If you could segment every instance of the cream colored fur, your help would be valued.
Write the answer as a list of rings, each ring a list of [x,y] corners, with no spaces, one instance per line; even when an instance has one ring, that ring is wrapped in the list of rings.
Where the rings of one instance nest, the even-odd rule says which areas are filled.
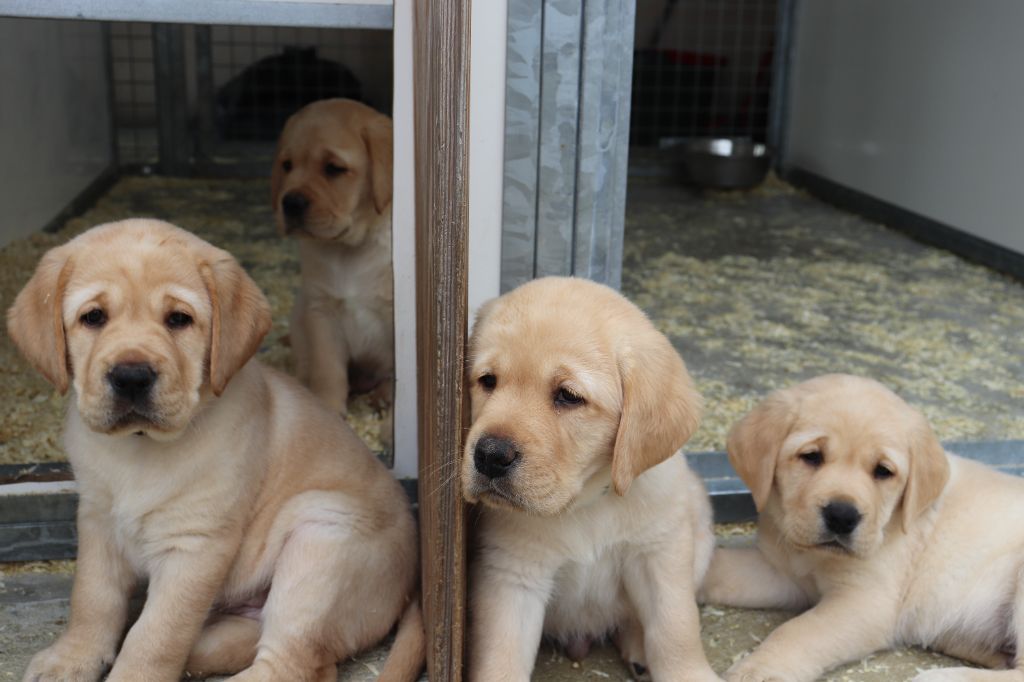
[[[391,228],[392,177],[392,122],[387,116],[353,100],[329,99],[307,105],[288,120],[279,141],[272,174],[272,204],[280,232],[299,237],[301,281],[291,320],[291,340],[298,378],[335,411],[345,415],[349,392],[373,390],[379,403],[390,402],[394,363]],[[288,218],[283,203],[288,195],[301,196],[310,204],[302,216]]]
[[[78,520],[79,550],[68,629],[31,661],[25,682],[92,682],[111,664],[110,682],[174,682],[183,674],[237,673],[233,680],[333,681],[336,662],[380,641],[405,613],[393,654],[381,679],[412,681],[422,666],[423,635],[416,595],[417,547],[414,522],[401,487],[338,416],[331,413],[298,383],[250,358],[270,325],[269,305],[232,256],[165,222],[130,220],[98,227],[49,252],[8,313],[9,333],[28,358],[61,389],[72,386],[63,441],[80,489]],[[144,407],[126,408],[110,388],[109,370],[124,362],[147,363],[158,372],[151,398]],[[148,595],[142,614],[124,635],[133,585],[148,579]],[[171,327],[171,313],[189,315],[190,323]],[[102,325],[86,325],[91,310],[106,316]]]
[[[745,682],[798,682],[814,680],[834,666],[901,645],[921,645],[998,671],[963,667],[921,672],[916,682],[964,681],[1024,681],[1024,661],[1019,657],[1024,641],[1024,481],[944,452],[922,415],[875,381],[844,375],[828,375],[773,394],[735,427],[729,438],[729,458],[751,488],[761,511],[757,549],[717,549],[702,591],[709,602],[751,608],[798,609],[804,611],[775,630],[755,651],[732,667],[726,679]],[[820,517],[821,506],[837,498],[855,505],[863,515],[860,526],[840,546],[818,544],[831,539]],[[814,467],[799,455],[819,450],[824,462]],[[879,477],[876,467],[881,465],[894,475]]]
[[[678,451],[698,425],[701,401],[678,354],[641,311],[611,289],[585,280],[548,278],[531,282],[488,304],[479,316],[472,336],[470,365],[473,423],[468,435],[462,477],[466,498],[482,504],[476,557],[471,574],[471,623],[469,673],[470,682],[528,681],[543,634],[559,641],[574,657],[584,656],[591,640],[613,636],[624,659],[639,676],[651,675],[657,681],[718,680],[705,660],[694,593],[707,567],[713,542],[708,496]],[[485,437],[500,437],[515,445],[520,455],[506,477],[488,478],[475,465],[475,447]]]

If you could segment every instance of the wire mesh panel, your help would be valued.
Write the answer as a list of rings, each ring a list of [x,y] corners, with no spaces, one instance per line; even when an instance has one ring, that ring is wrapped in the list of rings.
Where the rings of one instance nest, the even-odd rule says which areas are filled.
[[[741,137],[764,141],[767,133],[771,92],[778,0],[654,0],[638,3],[632,89],[631,146],[657,146],[676,140],[697,137]]]
[[[157,116],[155,78],[151,24],[130,22],[111,22],[110,27],[110,53],[114,95],[113,111],[119,163],[131,165],[156,163],[157,158]]]
[[[275,142],[287,117],[309,102],[332,97],[346,97],[359,100],[390,114],[392,95],[392,39],[390,30],[225,26],[176,26],[140,23],[113,23],[110,31],[115,116],[121,164],[150,166],[160,161],[160,143],[172,138],[175,151],[195,173],[264,174]],[[179,93],[160,80],[183,79],[181,102],[177,96],[160,98],[160,92]],[[168,37],[182,49],[165,49]]]
[[[309,102],[332,97],[346,97],[363,101],[390,114],[391,86],[391,34],[374,31],[225,26],[213,26],[210,35],[211,65],[214,92],[214,123],[218,136],[223,139],[274,140],[289,115]]]

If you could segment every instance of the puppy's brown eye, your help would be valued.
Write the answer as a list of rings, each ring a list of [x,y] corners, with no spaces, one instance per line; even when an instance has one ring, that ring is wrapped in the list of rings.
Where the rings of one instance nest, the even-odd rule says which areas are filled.
[[[478,383],[485,391],[493,391],[497,384],[497,379],[495,375],[491,374],[485,374],[478,378]]]
[[[285,173],[291,172],[293,165],[290,160],[286,160],[281,163],[282,169]]]
[[[175,311],[168,314],[166,321],[166,326],[171,329],[180,329],[189,326],[193,323],[193,318],[185,312]]]
[[[336,177],[341,175],[347,172],[347,168],[333,163],[327,163],[324,168],[324,172],[327,177]]]
[[[80,321],[87,327],[94,328],[99,328],[103,326],[107,320],[106,312],[99,308],[94,308],[85,313],[80,317]]]
[[[823,454],[819,451],[815,450],[815,451],[806,452],[799,454],[799,458],[811,466],[817,468],[823,463]]]
[[[554,402],[557,406],[574,407],[586,403],[583,397],[563,387],[558,389],[555,394]]]
[[[890,469],[882,464],[878,464],[873,471],[873,477],[877,480],[885,480],[891,478],[896,474]]]

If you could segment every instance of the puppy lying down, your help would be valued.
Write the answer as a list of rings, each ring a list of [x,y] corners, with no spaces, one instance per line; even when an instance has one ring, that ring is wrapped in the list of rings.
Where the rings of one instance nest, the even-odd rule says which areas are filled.
[[[717,680],[703,653],[695,591],[708,565],[713,543],[710,505],[702,484],[677,452],[699,425],[700,399],[680,357],[640,310],[611,289],[587,280],[548,277],[527,284],[487,304],[478,315],[470,344],[469,374],[473,423],[468,435],[462,475],[465,498],[482,504],[477,556],[471,575],[471,631],[469,671],[470,682],[528,681],[543,634],[556,639],[575,658],[585,657],[591,640],[611,635],[634,674],[659,680]]]
[[[155,220],[129,220],[97,227],[47,253],[8,313],[9,335],[32,364],[62,392],[72,388],[63,440],[81,493],[77,521],[79,548],[68,629],[53,645],[36,655],[25,674],[26,682],[98,680],[111,663],[110,682],[172,682],[183,674],[234,673],[239,681],[324,681],[336,679],[335,662],[380,641],[401,617],[396,643],[380,680],[415,680],[423,660],[423,633],[415,591],[418,558],[414,522],[401,487],[347,426],[296,382],[251,358],[271,323],[267,300],[233,257],[182,230]],[[140,579],[148,579],[148,596],[141,615],[124,636],[130,593]]]
[[[922,645],[997,671],[957,667],[923,672],[915,678],[919,682],[1024,680],[1021,639],[1024,635],[1024,481],[944,452],[924,417],[878,382],[853,376],[829,374],[774,393],[735,426],[728,439],[729,460],[751,490],[760,514],[757,548],[716,550],[702,593],[709,602],[749,608],[807,609],[775,630],[753,653],[733,666],[726,677],[744,682],[813,680],[836,665],[901,645]]]

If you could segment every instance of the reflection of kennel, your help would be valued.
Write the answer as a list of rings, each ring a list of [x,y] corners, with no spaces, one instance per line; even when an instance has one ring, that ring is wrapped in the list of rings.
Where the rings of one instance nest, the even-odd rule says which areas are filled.
[[[186,25],[113,22],[109,31],[114,115],[120,163],[129,167],[158,166],[162,173],[236,174],[264,175],[276,137],[288,116],[309,102],[330,97],[346,97],[363,101],[386,113],[391,113],[392,61],[391,32],[378,30],[267,26]]]

